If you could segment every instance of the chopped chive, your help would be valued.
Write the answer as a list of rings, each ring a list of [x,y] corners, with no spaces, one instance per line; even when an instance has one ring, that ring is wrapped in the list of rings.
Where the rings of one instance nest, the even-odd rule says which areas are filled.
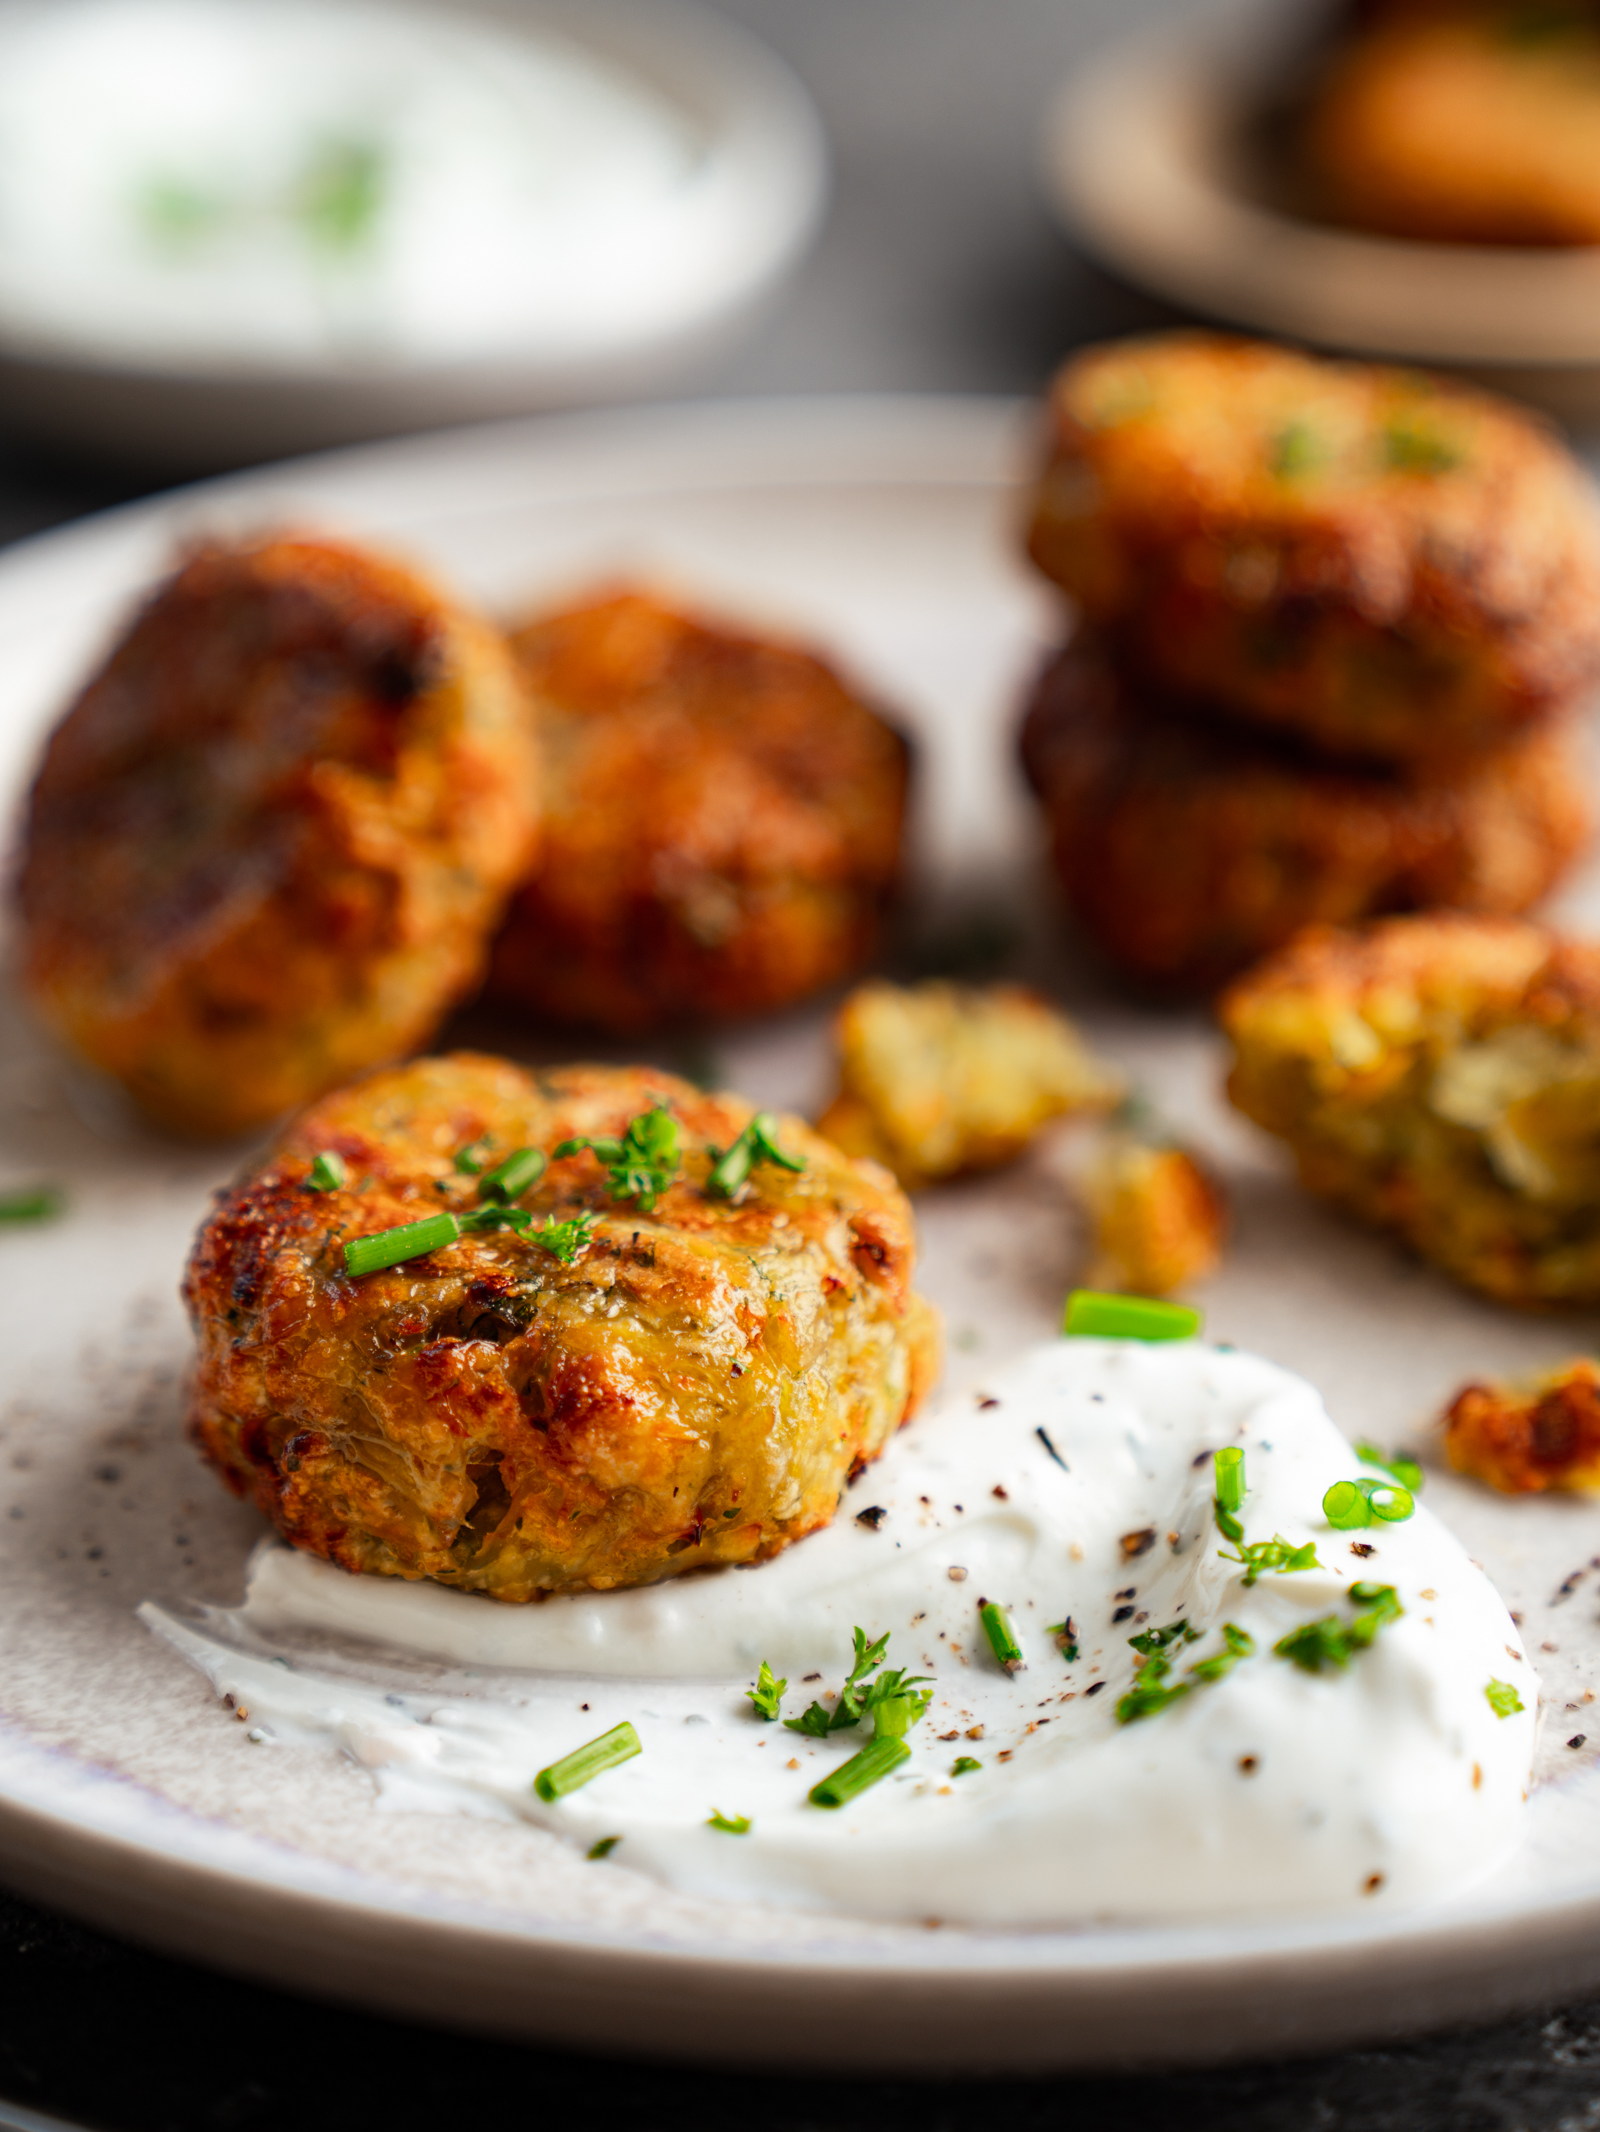
[[[492,1143],[492,1137],[486,1133],[457,1150],[453,1158],[454,1168],[461,1174],[475,1176],[480,1175]]]
[[[1388,1457],[1374,1444],[1366,1440],[1358,1440],[1353,1448],[1359,1460],[1385,1473],[1403,1489],[1415,1495],[1422,1491],[1424,1479],[1421,1467],[1415,1460],[1398,1453]]]
[[[330,1191],[343,1187],[347,1181],[347,1170],[343,1157],[335,1150],[324,1150],[316,1156],[305,1180],[307,1188],[320,1192]]]
[[[385,1229],[346,1243],[343,1252],[346,1273],[354,1278],[411,1260],[459,1239],[463,1229],[457,1217],[446,1211],[421,1220]]]
[[[0,1194],[0,1223],[29,1223],[53,1219],[65,1210],[65,1197],[55,1186],[43,1185]]]
[[[1402,1522],[1414,1515],[1415,1503],[1411,1492],[1404,1487],[1363,1476],[1353,1481],[1343,1481],[1333,1484],[1323,1498],[1323,1511],[1330,1525],[1340,1530],[1365,1528],[1376,1519],[1383,1522]]]
[[[532,1186],[546,1170],[548,1159],[542,1149],[524,1147],[516,1150],[483,1177],[480,1186],[480,1196],[510,1201],[518,1197]]]
[[[1496,1716],[1502,1720],[1523,1711],[1524,1706],[1515,1685],[1491,1677],[1484,1690],[1485,1696]]]
[[[752,1825],[751,1818],[747,1816],[727,1816],[714,1807],[706,1825],[723,1832],[735,1835],[743,1835],[748,1833]]]
[[[788,1685],[787,1679],[776,1679],[768,1662],[762,1659],[759,1669],[757,1684],[743,1692],[751,1702],[759,1718],[768,1722],[776,1720],[780,1715],[782,1697]]]
[[[551,1803],[580,1788],[605,1771],[639,1755],[643,1749],[633,1724],[625,1721],[536,1774],[532,1788],[542,1800]]]
[[[795,1173],[805,1169],[804,1157],[791,1157],[776,1144],[777,1120],[772,1112],[760,1112],[753,1117],[726,1151],[715,1152],[707,1186],[715,1195],[731,1198],[743,1184],[756,1164],[765,1161]]]
[[[623,1840],[620,1834],[601,1837],[589,1848],[585,1855],[590,1860],[604,1859]]]
[[[910,1750],[901,1738],[879,1734],[864,1748],[812,1788],[808,1796],[812,1804],[826,1808],[840,1808],[874,1785],[910,1756]]]
[[[996,1660],[1009,1675],[1022,1669],[1025,1661],[1021,1647],[1017,1642],[1005,1612],[997,1603],[985,1602],[979,1607],[979,1617],[991,1650]]]
[[[1066,1335],[1140,1339],[1150,1341],[1189,1338],[1198,1333],[1202,1323],[1201,1313],[1189,1307],[1148,1298],[1078,1289],[1070,1293],[1063,1326]]]
[[[1213,1460],[1216,1502],[1221,1509],[1236,1514],[1242,1507],[1246,1492],[1245,1456],[1242,1447],[1230,1446],[1217,1450]]]
[[[982,1769],[981,1760],[969,1755],[962,1755],[957,1757],[951,1767],[950,1774],[953,1778]]]

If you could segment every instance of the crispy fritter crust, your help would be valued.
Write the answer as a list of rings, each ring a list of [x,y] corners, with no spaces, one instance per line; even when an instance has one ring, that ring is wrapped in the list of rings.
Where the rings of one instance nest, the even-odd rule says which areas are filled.
[[[493,956],[492,989],[501,1000],[559,1021],[630,1033],[685,1020],[731,1018],[774,1010],[850,975],[870,955],[898,872],[908,769],[906,743],[821,660],[795,645],[747,636],[634,593],[620,593],[526,625],[513,644],[541,713],[551,772],[542,861],[517,894]]]
[[[1129,670],[1335,753],[1369,760],[1447,760],[1512,737],[1586,689],[1600,672],[1600,526],[1584,471],[1538,419],[1489,396],[1406,371],[1318,361],[1268,344],[1176,333],[1091,349],[1067,364],[1051,390],[1049,458],[1034,497],[1028,548],[1037,565],[1113,638]]]
[[[1231,988],[1219,1008],[1236,1053],[1227,1091],[1238,1109],[1290,1144],[1306,1187],[1393,1231],[1457,1278],[1504,1302],[1529,1305],[1600,1303],[1600,945],[1566,939],[1531,923],[1440,914],[1385,921],[1362,930],[1312,929]]]
[[[1016,1158],[1046,1122],[1074,1112],[1104,1111],[1121,1099],[1121,1077],[1092,1054],[1070,1022],[1037,994],[1014,984],[977,988],[934,980],[907,989],[879,981],[860,986],[846,999],[835,1024],[841,1087],[817,1127],[846,1152],[883,1163],[909,1191],[955,1175],[997,1167]]]
[[[1507,1493],[1600,1489],[1600,1368],[1589,1358],[1577,1358],[1527,1384],[1470,1384],[1459,1393],[1445,1416],[1447,1454],[1453,1467]]]
[[[119,1078],[154,1119],[189,1134],[249,1131],[378,1061],[416,1047],[481,973],[486,937],[533,847],[537,764],[527,704],[502,641],[484,624],[397,565],[330,541],[284,538],[193,551],[146,605],[56,729],[32,790],[20,887],[26,986],[44,1019],[91,1062]]]
[[[1196,1158],[1181,1146],[1153,1144],[1121,1130],[1108,1134],[1086,1176],[1085,1195],[1094,1230],[1096,1258],[1089,1285],[1114,1291],[1161,1297],[1209,1276],[1220,1263],[1228,1226],[1228,1205],[1221,1185]]]
[[[197,1238],[183,1291],[199,1345],[190,1432],[233,1490],[252,1499],[288,1539],[351,1570],[433,1580],[517,1602],[550,1590],[642,1584],[706,1565],[757,1562],[831,1520],[847,1479],[908,1417],[937,1368],[937,1320],[910,1287],[915,1243],[908,1204],[885,1175],[847,1160],[797,1120],[783,1119],[779,1143],[806,1160],[799,1174],[760,1164],[734,1203],[707,1196],[708,1149],[730,1144],[750,1117],[750,1105],[651,1070],[574,1066],[529,1074],[499,1059],[460,1053],[383,1072],[327,1098],[298,1121],[271,1155],[224,1194]],[[648,1213],[610,1196],[606,1174],[588,1150],[554,1162],[519,1203],[543,1217],[597,1216],[591,1243],[567,1266],[531,1236],[480,1232],[416,1261],[353,1281],[342,1272],[342,1241],[476,1200],[477,1182],[454,1168],[453,1153],[490,1135],[496,1152],[619,1133],[658,1103],[680,1120],[684,1172]],[[305,1183],[315,1156],[329,1149],[344,1157],[348,1186],[320,1194]]]
[[[1592,245],[1600,241],[1600,23],[1591,11],[1492,5],[1405,11],[1342,47],[1327,67],[1305,118],[1304,150],[1327,212],[1358,227],[1423,240],[1514,245]]]
[[[1265,734],[1209,723],[1181,700],[1119,680],[1097,646],[1077,642],[1046,664],[1030,701],[1020,738],[1024,764],[1049,818],[1054,865],[1071,909],[1110,959],[1140,985],[1157,990],[1209,990],[1313,922],[1348,923],[1383,913],[1438,906],[1514,915],[1544,897],[1589,838],[1593,824],[1584,736],[1570,719],[1552,723],[1451,769],[1382,772],[1330,767]]]

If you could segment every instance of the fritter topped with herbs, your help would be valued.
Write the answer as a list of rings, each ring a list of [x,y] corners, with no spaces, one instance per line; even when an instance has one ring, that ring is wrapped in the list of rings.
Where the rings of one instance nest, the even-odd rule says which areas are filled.
[[[120,1079],[151,1116],[185,1133],[238,1134],[423,1041],[482,972],[487,937],[533,846],[537,801],[534,739],[521,687],[499,636],[413,573],[344,544],[291,537],[195,549],[143,608],[54,732],[31,795],[20,887],[25,985],[46,1021],[92,1063]]]
[[[299,1120],[271,1155],[219,1198],[194,1247],[184,1289],[199,1348],[190,1431],[232,1490],[253,1500],[288,1539],[351,1570],[437,1581],[516,1602],[561,1589],[637,1585],[708,1565],[758,1562],[832,1519],[846,1481],[908,1417],[936,1371],[937,1321],[910,1286],[915,1246],[909,1207],[884,1173],[848,1159],[806,1127],[648,1069],[577,1066],[529,1073],[494,1058],[462,1053],[389,1070],[327,1098]]]
[[[851,975],[870,955],[899,869],[908,769],[907,744],[827,663],[796,644],[746,634],[634,592],[620,592],[526,625],[513,645],[540,715],[550,772],[541,862],[517,894],[494,954],[492,983],[498,998],[553,1020],[629,1033],[667,1024],[767,1013]]]
[[[1290,1144],[1305,1186],[1390,1229],[1445,1270],[1500,1301],[1528,1305],[1600,1303],[1600,945],[1569,940],[1532,923],[1439,914],[1386,921],[1358,931],[1312,929],[1236,984],[1220,1002],[1221,1020],[1236,1049],[1228,1094],[1241,1111]]]
[[[1314,359],[1267,344],[1183,332],[1089,349],[1065,366],[1051,391],[1048,460],[1035,493],[1028,546],[1034,560],[1110,638],[1131,671],[1337,754],[1380,760],[1443,760],[1510,738],[1586,689],[1600,673],[1600,527],[1586,474],[1538,419],[1494,398],[1409,371]]]
[[[1548,893],[1586,841],[1592,828],[1587,738],[1572,719],[1555,720],[1453,766],[1376,769],[1318,760],[1284,737],[1204,718],[1191,703],[1119,676],[1101,646],[1080,637],[1047,663],[1033,690],[1020,736],[1023,762],[1048,817],[1055,869],[1072,912],[1106,955],[1141,987],[1158,992],[1211,990],[1312,922],[1349,923],[1386,913],[1438,906],[1517,914]]]

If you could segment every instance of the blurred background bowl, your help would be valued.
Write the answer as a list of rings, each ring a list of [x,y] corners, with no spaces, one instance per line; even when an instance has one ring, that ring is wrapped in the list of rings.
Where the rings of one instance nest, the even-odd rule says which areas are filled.
[[[595,64],[623,92],[650,101],[686,143],[683,182],[664,187],[651,212],[671,272],[627,274],[622,252],[608,287],[593,258],[567,282],[554,273],[540,287],[541,310],[525,333],[458,334],[455,347],[407,347],[402,340],[307,347],[192,344],[136,331],[112,298],[66,317],[31,299],[13,235],[0,223],[0,422],[25,442],[177,475],[411,430],[654,392],[691,374],[758,312],[808,249],[825,206],[827,157],[823,131],[808,95],[786,66],[752,35],[685,0],[453,0],[446,7],[374,9],[321,0],[320,24],[351,14],[355,33],[396,20],[447,41],[477,27],[539,62],[555,45]],[[47,11],[14,0],[0,9],[0,82]],[[221,9],[221,17],[270,18],[279,0],[252,0],[249,10]]]
[[[1579,427],[1600,424],[1600,247],[1525,249],[1403,240],[1340,229],[1298,213],[1293,184],[1273,149],[1273,108],[1323,23],[1316,11],[1231,0],[1164,21],[1103,54],[1066,80],[1043,128],[1041,164],[1047,198],[1066,229],[1115,274],[1171,303],[1219,321],[1336,350],[1452,368],[1543,407]]]

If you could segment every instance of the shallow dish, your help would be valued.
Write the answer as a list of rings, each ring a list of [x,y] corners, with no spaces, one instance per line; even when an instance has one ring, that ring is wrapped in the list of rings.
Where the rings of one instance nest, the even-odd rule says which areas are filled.
[[[1223,0],[1115,46],[1066,81],[1050,109],[1039,148],[1046,195],[1065,226],[1110,268],[1178,305],[1228,323],[1340,350],[1455,367],[1577,423],[1600,421],[1600,248],[1531,249],[1426,243],[1367,235],[1305,218],[1259,146],[1255,123],[1299,55],[1307,34],[1305,17],[1242,0]]]
[[[134,1619],[139,1601],[236,1600],[260,1524],[199,1469],[179,1430],[187,1342],[174,1282],[207,1193],[238,1157],[156,1142],[44,1049],[12,1011],[0,1050],[0,1183],[50,1177],[67,1188],[72,1211],[55,1227],[0,1234],[0,1353],[0,1873],[18,1888],[114,1928],[254,1976],[448,2023],[640,2053],[925,2071],[1194,2062],[1327,2047],[1579,1993],[1600,1983],[1600,1738],[1575,1748],[1600,1665],[1592,1507],[1581,1500],[1504,1501],[1429,1467],[1428,1497],[1518,1610],[1549,1704],[1526,1845],[1513,1866],[1444,1903],[1386,1914],[1133,1930],[972,1932],[788,1915],[678,1896],[610,1861],[602,1869],[537,1828],[375,1808],[369,1776],[329,1751],[254,1743],[187,1666]],[[592,572],[638,570],[820,637],[907,717],[923,747],[917,911],[929,927],[1001,907],[1024,931],[1019,967],[1062,991],[1089,1029],[1226,1175],[1239,1212],[1236,1244],[1205,1296],[1210,1332],[1303,1371],[1349,1435],[1412,1442],[1466,1375],[1538,1365],[1593,1340],[1594,1323],[1523,1319],[1476,1302],[1304,1198],[1216,1094],[1221,1047],[1202,1019],[1129,1010],[1056,950],[1031,817],[1010,761],[1015,703],[1053,617],[1016,557],[1014,478],[1030,427],[1024,410],[996,402],[886,400],[752,405],[580,417],[384,447],[220,483],[47,536],[0,558],[0,784],[8,808],[62,692],[180,534],[309,517],[399,546],[496,606],[569,591]],[[945,1398],[967,1403],[1022,1345],[1049,1334],[1081,1254],[1051,1151],[1007,1173],[923,1195],[924,1287],[946,1309],[952,1341]],[[717,1040],[726,1079],[773,1105],[813,1106],[827,1095],[826,1012],[817,1008]],[[544,1058],[562,1053],[482,1021],[459,1033]],[[1600,916],[1600,882],[1591,877],[1566,914]]]

